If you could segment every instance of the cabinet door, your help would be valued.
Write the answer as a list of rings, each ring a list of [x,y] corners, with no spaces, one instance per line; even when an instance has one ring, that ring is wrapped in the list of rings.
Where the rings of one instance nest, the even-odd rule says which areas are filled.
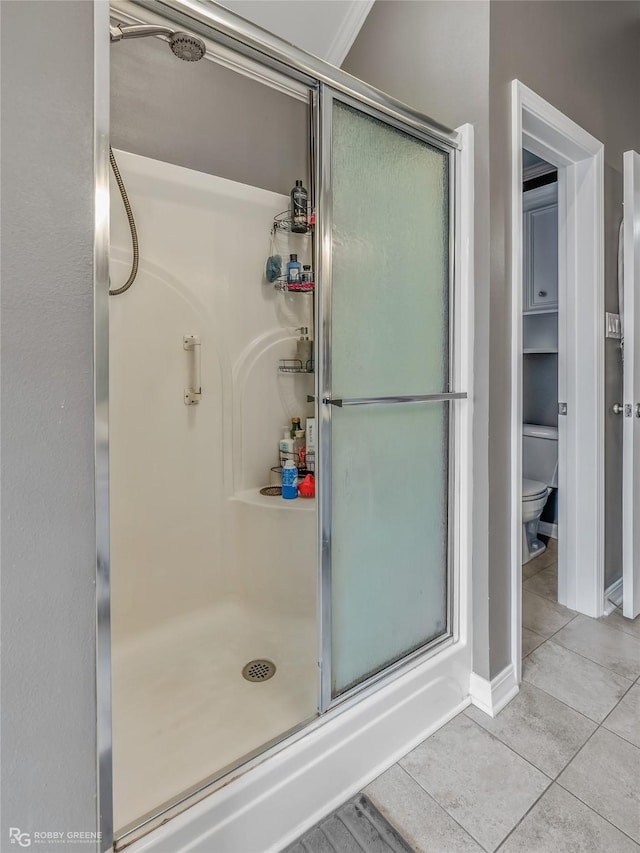
[[[557,185],[553,184],[525,193],[524,214],[524,312],[556,311],[558,303],[558,224]]]

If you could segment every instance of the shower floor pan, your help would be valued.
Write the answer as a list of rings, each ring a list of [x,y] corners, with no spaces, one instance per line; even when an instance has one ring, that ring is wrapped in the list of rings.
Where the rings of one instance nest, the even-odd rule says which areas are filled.
[[[317,705],[316,628],[313,620],[281,614],[266,613],[229,602],[218,607],[196,612],[112,648],[114,802],[115,834],[167,803],[178,798],[180,794],[315,715]],[[241,675],[244,665],[257,658],[272,660],[278,669],[272,678],[252,684]]]

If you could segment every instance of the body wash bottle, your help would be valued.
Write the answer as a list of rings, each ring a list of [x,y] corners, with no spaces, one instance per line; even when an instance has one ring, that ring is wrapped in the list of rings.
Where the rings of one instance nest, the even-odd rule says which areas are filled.
[[[298,491],[296,483],[298,475],[298,471],[297,467],[293,461],[288,460],[283,467],[282,472],[282,499],[294,499],[298,497]]]

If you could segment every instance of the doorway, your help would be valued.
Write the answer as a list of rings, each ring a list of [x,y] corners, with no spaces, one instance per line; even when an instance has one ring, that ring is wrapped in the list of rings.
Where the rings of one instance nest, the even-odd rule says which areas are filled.
[[[558,427],[558,603],[596,618],[604,613],[604,275],[603,144],[519,81],[512,82],[512,203],[511,238],[512,320],[511,493],[512,661],[520,682],[522,645],[523,477],[523,373],[524,321],[522,148],[557,169],[558,263],[557,335]]]
[[[538,598],[557,603],[558,571],[558,476],[559,458],[558,435],[558,361],[559,343],[558,278],[558,170],[552,165],[523,148],[522,153],[523,175],[523,304],[522,327],[523,334],[522,409],[523,413],[522,436],[522,512],[523,648],[525,653],[537,643],[537,637],[529,634],[537,625],[536,611],[550,607]]]

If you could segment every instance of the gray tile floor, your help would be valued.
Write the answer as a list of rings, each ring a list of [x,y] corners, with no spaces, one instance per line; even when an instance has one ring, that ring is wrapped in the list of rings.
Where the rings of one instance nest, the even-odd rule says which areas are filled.
[[[471,706],[439,730],[364,789],[368,796],[417,853],[494,853],[640,853],[640,617],[631,623],[617,613],[595,621],[557,604],[557,556],[553,541],[546,552],[523,568],[523,682],[519,694],[494,720]]]

